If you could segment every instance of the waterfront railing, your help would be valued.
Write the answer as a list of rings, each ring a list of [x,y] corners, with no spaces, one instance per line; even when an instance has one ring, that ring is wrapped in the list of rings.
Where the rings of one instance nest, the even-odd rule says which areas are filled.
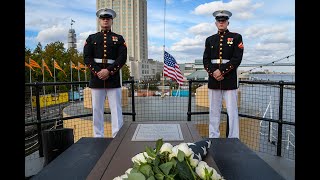
[[[273,82],[249,81],[239,81],[238,97],[238,101],[240,121],[240,140],[253,150],[291,159],[295,159],[295,83],[282,81]],[[92,114],[90,88],[88,88],[88,82],[36,82],[34,83],[25,83],[25,152],[26,156],[37,151],[39,152],[39,156],[43,157],[42,132],[48,129],[71,128],[74,130],[74,137],[76,141],[83,137],[92,137]],[[131,79],[127,81],[123,81],[122,94],[122,102],[124,121],[193,121],[199,132],[204,138],[208,137],[208,127],[209,117],[207,86],[208,80],[191,80],[187,82],[187,88],[179,88],[175,82],[166,82],[165,86],[170,87],[162,91],[158,82],[141,82],[139,83]],[[221,123],[220,127],[221,137],[224,138],[228,136],[228,119],[227,110],[223,102],[221,114]],[[108,104],[105,105],[105,137],[111,137],[110,114]],[[159,92],[165,92],[163,96]]]

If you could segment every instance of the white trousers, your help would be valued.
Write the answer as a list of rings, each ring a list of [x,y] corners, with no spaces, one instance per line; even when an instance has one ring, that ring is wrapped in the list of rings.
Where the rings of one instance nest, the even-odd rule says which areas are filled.
[[[226,104],[227,112],[227,113],[229,117],[229,131],[228,138],[239,138],[239,118],[238,114],[237,95],[237,89],[231,90],[208,89],[209,103],[209,138],[219,138],[220,136],[219,125],[220,127],[220,120],[222,104],[222,100],[224,99]]]
[[[121,104],[122,103],[121,99],[122,93],[121,88],[91,88],[92,99],[93,117],[93,127],[94,137],[104,137],[104,106],[106,97],[107,95],[111,114],[112,136],[114,138],[121,127],[122,127],[123,123],[122,107]]]

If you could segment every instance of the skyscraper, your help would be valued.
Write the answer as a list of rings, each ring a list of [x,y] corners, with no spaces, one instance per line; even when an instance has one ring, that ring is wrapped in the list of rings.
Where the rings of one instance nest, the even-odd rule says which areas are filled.
[[[73,48],[75,49],[77,48],[76,41],[76,37],[75,30],[73,29],[69,29],[68,34],[68,50],[69,48]]]
[[[77,48],[76,41],[76,36],[75,31],[72,27],[72,26],[75,21],[71,19],[71,27],[68,32],[68,49],[71,48],[77,49],[75,48]]]
[[[147,63],[148,59],[147,28],[147,0],[96,0],[97,10],[103,8],[109,8],[114,10],[117,14],[117,16],[114,20],[113,24],[112,31],[119,34],[123,36],[126,42],[128,50],[128,54],[127,65],[129,66],[131,75],[137,80],[139,80],[143,77],[142,70],[142,64]],[[100,31],[100,26],[97,20],[97,30]]]

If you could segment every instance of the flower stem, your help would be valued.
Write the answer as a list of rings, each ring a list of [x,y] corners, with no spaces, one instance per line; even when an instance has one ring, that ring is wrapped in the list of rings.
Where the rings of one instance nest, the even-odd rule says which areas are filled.
[[[192,173],[193,179],[196,180],[196,177],[191,166],[190,165],[188,160],[186,160],[186,162],[189,168],[191,173]]]

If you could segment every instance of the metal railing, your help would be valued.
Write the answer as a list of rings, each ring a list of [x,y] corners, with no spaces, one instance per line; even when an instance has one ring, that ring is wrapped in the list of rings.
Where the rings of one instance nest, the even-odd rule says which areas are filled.
[[[193,110],[195,109],[194,97],[196,97],[194,90],[194,85],[198,83],[202,85],[207,84],[208,80],[189,80],[188,97],[185,97],[186,101],[180,101],[178,96],[172,96],[171,102],[164,102],[165,98],[170,98],[169,96],[164,98],[155,95],[149,96],[151,90],[147,89],[147,93],[140,96],[138,95],[140,84],[136,85],[135,81],[132,79],[128,81],[123,81],[123,84],[128,84],[130,108],[125,109],[128,111],[123,111],[123,115],[132,117],[132,121],[134,121],[158,119],[153,117],[163,116],[163,111],[160,111],[161,108],[169,108],[169,109],[182,114],[181,116],[175,116],[171,119],[193,121],[196,123],[200,122],[194,117],[201,115],[208,115],[209,113],[208,108],[200,108],[200,111]],[[243,111],[239,111],[239,117],[246,118],[271,123],[275,123],[277,126],[276,137],[276,155],[278,156],[282,156],[281,150],[283,149],[282,142],[287,142],[285,149],[294,148],[294,132],[286,130],[283,130],[283,125],[295,126],[295,121],[287,121],[283,119],[284,97],[284,90],[287,86],[294,87],[296,83],[290,82],[282,82],[284,81],[274,82],[246,81],[239,81],[240,87],[260,86],[257,90],[249,91],[243,90],[244,94],[249,95],[254,94],[258,91],[266,91],[263,89],[259,89],[262,86],[270,87],[270,86],[278,88],[280,92],[276,92],[278,97],[278,116],[269,118],[264,115],[263,117],[259,116],[252,112],[246,112],[250,111],[250,107],[243,107]],[[82,112],[66,117],[60,116],[60,109],[57,117],[48,118],[44,120],[41,115],[42,109],[40,106],[40,93],[43,87],[68,85],[87,85],[89,82],[48,82],[44,83],[36,82],[34,83],[26,83],[25,86],[34,88],[35,94],[35,102],[36,120],[26,122],[25,127],[36,125],[36,133],[25,139],[28,145],[25,149],[31,149],[36,146],[39,151],[40,157],[43,157],[42,144],[42,139],[41,134],[43,130],[42,124],[55,123],[61,121],[92,116],[92,113],[80,110]],[[204,117],[202,123],[207,126],[208,118]],[[37,142],[32,145],[29,141],[37,137]],[[283,133],[287,132],[287,139],[283,140]],[[249,104],[256,99],[253,96],[248,102]],[[221,113],[227,116],[227,113],[224,109]],[[243,97],[242,101],[246,101],[248,97]],[[226,137],[228,132],[228,126],[226,126]],[[160,105],[159,101],[163,101],[163,106]],[[268,137],[272,136],[268,130]],[[172,103],[176,103],[176,106],[172,106]],[[171,113],[167,113],[165,119]],[[186,110],[182,107],[187,105]],[[244,127],[247,128],[257,128],[255,127]],[[105,112],[105,114],[110,114],[110,112]],[[148,102],[156,103],[154,105]],[[183,115],[187,115],[186,116],[185,120]],[[203,100],[207,98],[203,96]],[[191,120],[193,116],[195,119]],[[264,101],[266,100],[262,99],[260,100]],[[201,131],[203,130],[199,129],[197,130]]]
[[[283,100],[284,88],[286,85],[289,86],[295,86],[295,82],[287,82],[281,81],[277,82],[257,81],[239,81],[240,84],[257,84],[273,86],[278,86],[279,88],[279,99],[278,110],[279,110],[278,114],[278,119],[269,118],[254,116],[246,114],[239,113],[239,116],[242,117],[264,121],[271,123],[276,123],[278,124],[277,141],[277,147],[276,152],[277,152],[276,156],[281,156],[282,143],[283,125],[285,124],[295,126],[295,122],[289,121],[284,121],[283,118]],[[192,92],[190,91],[189,91],[188,112],[187,111],[188,117],[188,121],[191,121],[192,115],[210,114],[209,113],[208,111],[199,112],[195,112],[191,111]],[[189,90],[192,89],[192,85],[194,82],[201,83],[206,83],[209,81],[205,80],[190,80],[189,83]],[[289,145],[290,144],[294,147],[293,143],[292,142],[288,140],[287,150]],[[226,114],[228,116],[226,111],[221,111],[222,114]],[[227,137],[228,135],[228,127],[227,125],[226,136]],[[286,130],[289,131],[294,137],[294,135],[290,130]],[[227,120],[228,122],[228,118],[227,116]],[[289,140],[289,136],[288,134],[288,138]],[[270,136],[270,134],[267,135]]]

